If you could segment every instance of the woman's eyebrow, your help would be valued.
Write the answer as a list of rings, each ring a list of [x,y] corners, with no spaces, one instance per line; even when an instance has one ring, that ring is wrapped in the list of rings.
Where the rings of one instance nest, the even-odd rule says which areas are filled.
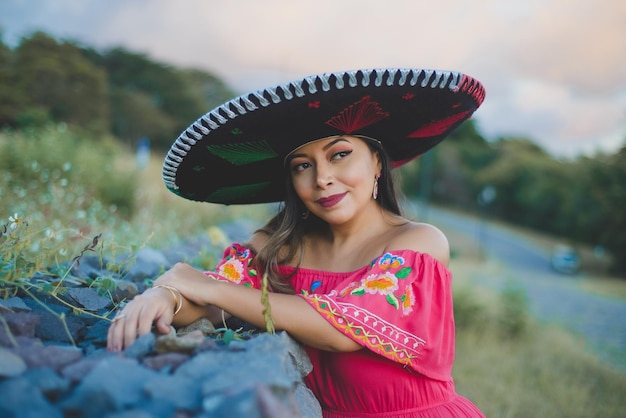
[[[306,154],[302,153],[298,154],[292,154],[287,157],[286,162],[287,163],[288,163],[294,159],[297,158],[302,157],[306,157]]]
[[[323,147],[324,152],[334,145],[339,142],[346,142],[350,143],[348,140],[342,137],[340,137],[330,142]],[[297,154],[292,154],[288,156],[286,161],[287,163],[296,158],[301,157],[305,157],[308,155],[304,153],[295,153]]]
[[[324,149],[325,151],[331,147],[335,144],[342,141],[350,143],[349,142],[346,138],[340,137],[330,142],[323,147],[323,151]]]

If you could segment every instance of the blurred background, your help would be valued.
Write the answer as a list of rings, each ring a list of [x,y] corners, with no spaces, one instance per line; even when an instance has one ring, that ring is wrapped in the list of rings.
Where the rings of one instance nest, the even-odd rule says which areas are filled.
[[[70,259],[95,235],[102,232],[107,252],[133,251],[143,246],[164,247],[198,234],[209,233],[215,225],[246,219],[258,226],[273,213],[274,206],[229,207],[185,201],[166,191],[159,176],[164,155],[180,132],[205,112],[237,95],[315,73],[362,68],[399,67],[432,68],[465,72],[484,83],[488,96],[480,109],[442,144],[397,172],[407,215],[439,226],[450,237],[458,334],[456,377],[461,392],[475,401],[490,417],[620,416],[626,406],[620,396],[626,389],[626,161],[626,2],[614,0],[531,0],[523,2],[445,0],[440,2],[344,0],[262,1],[70,0],[4,0],[0,7],[0,262],[21,268],[24,275]],[[9,241],[10,231],[22,231],[21,239]]]

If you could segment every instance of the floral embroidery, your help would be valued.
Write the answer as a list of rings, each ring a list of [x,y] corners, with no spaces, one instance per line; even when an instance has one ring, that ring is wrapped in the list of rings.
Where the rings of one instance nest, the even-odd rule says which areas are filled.
[[[381,275],[373,275],[369,276],[363,280],[363,288],[365,292],[372,294],[381,294],[386,295],[392,293],[398,289],[398,281],[396,277],[390,274],[385,274]]]
[[[343,303],[321,295],[311,295],[313,296],[304,298],[332,324],[339,329],[373,351],[396,362],[410,366],[415,365],[415,360],[421,356],[420,352],[426,341],[408,331],[398,327],[372,312],[350,303]]]
[[[226,261],[218,267],[218,273],[230,281],[237,284],[241,283],[246,278],[245,274],[246,270],[249,276],[254,277],[257,275],[256,270],[249,267],[253,259],[250,255],[250,250],[240,246],[234,245],[230,247],[229,254],[225,257]]]
[[[226,278],[230,281],[239,284],[244,277],[243,273],[244,269],[243,263],[239,260],[235,258],[231,258],[219,267],[218,272],[220,275]]]
[[[402,306],[402,314],[405,316],[409,314],[413,311],[413,307],[415,303],[415,297],[411,286],[406,286],[404,293],[401,298]]]
[[[391,268],[397,268],[404,264],[404,258],[399,256],[395,256],[389,253],[387,253],[379,258],[378,263],[379,267],[383,270],[387,270]]]
[[[230,247],[230,255],[227,257],[230,258],[234,257],[241,261],[242,261],[249,257],[250,255],[250,250],[246,248],[234,246],[234,245]]]
[[[339,292],[339,296],[344,297],[349,294],[354,290],[360,287],[361,283],[362,282],[352,282],[342,290]]]
[[[412,312],[415,301],[414,295],[410,285],[401,289],[398,279],[404,279],[409,276],[412,268],[408,266],[404,266],[405,262],[404,258],[387,253],[373,262],[372,266],[378,266],[382,273],[375,273],[371,274],[359,282],[352,282],[339,293],[342,297],[349,295],[361,296],[365,294],[378,295],[384,296],[386,301],[397,310],[402,308],[402,314],[407,315]],[[395,293],[400,290],[398,294]]]

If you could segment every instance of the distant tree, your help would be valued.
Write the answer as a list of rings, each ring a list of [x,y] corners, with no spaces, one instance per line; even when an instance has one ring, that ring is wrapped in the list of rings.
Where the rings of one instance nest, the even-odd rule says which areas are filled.
[[[470,119],[457,128],[445,141],[434,150],[433,187],[433,199],[437,202],[462,208],[473,212],[479,208],[475,197],[484,186],[478,177],[478,173],[495,159],[497,155],[492,144],[487,141],[478,131],[474,120]]]
[[[19,91],[16,86],[15,79],[15,74],[13,62],[13,53],[7,45],[0,41],[0,126],[5,126],[13,124],[17,116],[24,108],[24,96]]]
[[[111,124],[112,130],[118,138],[124,139],[126,143],[134,144],[136,140],[144,136],[150,138],[154,142],[169,140],[171,142],[173,136],[177,125],[176,121],[169,115],[155,105],[151,97],[146,93],[141,91],[119,88],[112,88],[110,97],[112,110],[111,117]]]
[[[594,245],[603,245],[613,256],[615,273],[626,276],[626,218],[626,145],[613,155],[598,155],[593,158],[588,157],[580,158],[577,162],[574,172],[578,174],[575,183],[570,184],[574,191],[570,211],[573,221],[572,235],[581,241]]]
[[[233,96],[230,90],[217,78],[207,73],[195,70],[185,70],[153,61],[145,55],[128,51],[122,48],[115,48],[101,54],[91,49],[84,49],[83,54],[94,63],[105,69],[109,75],[111,99],[113,107],[111,125],[114,134],[128,143],[134,143],[139,137],[148,136],[156,147],[163,149],[169,147],[175,137],[200,116],[223,101]]]
[[[24,97],[27,112],[33,109],[45,112],[52,120],[68,122],[85,128],[94,129],[103,132],[107,130],[108,119],[107,77],[105,72],[84,58],[79,48],[70,42],[60,42],[41,32],[36,32],[31,36],[23,39],[14,52],[13,66],[15,77],[15,86]]]
[[[477,175],[477,182],[481,184],[488,184],[494,187],[497,193],[497,198],[492,204],[492,213],[504,220],[522,225],[541,229],[548,232],[556,232],[564,227],[559,219],[559,212],[564,198],[564,188],[569,182],[567,178],[567,171],[561,163],[553,158],[537,145],[528,139],[519,139],[509,138],[499,140],[494,146],[497,154],[490,164],[482,169]]]
[[[606,219],[604,239],[605,245],[613,254],[615,259],[614,269],[620,274],[626,276],[626,234],[623,232],[626,231],[626,197],[626,145],[610,159],[612,170],[607,189],[607,198],[611,201],[608,219]]]

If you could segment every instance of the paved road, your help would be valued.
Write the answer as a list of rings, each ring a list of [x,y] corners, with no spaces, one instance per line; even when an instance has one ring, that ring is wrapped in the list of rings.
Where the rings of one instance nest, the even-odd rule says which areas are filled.
[[[427,211],[421,210],[421,219],[439,226],[443,229],[450,228],[474,238],[488,258],[501,264],[506,272],[506,277],[525,290],[528,296],[530,312],[540,321],[556,323],[575,333],[582,335],[589,344],[589,348],[596,352],[601,360],[626,372],[626,300],[591,294],[578,286],[578,282],[583,279],[584,274],[576,276],[561,275],[551,270],[549,254],[531,241],[495,225],[430,207]],[[504,284],[502,278],[476,278],[483,285],[498,289]]]

